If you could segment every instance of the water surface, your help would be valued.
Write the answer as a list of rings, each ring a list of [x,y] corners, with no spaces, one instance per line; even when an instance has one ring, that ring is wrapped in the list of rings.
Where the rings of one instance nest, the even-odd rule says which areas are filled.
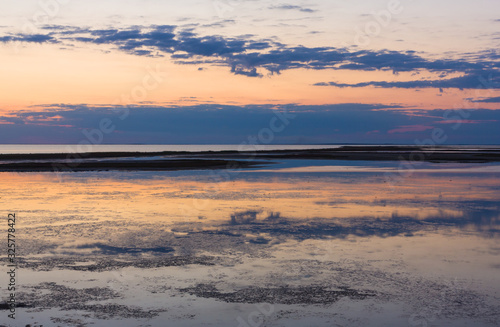
[[[5,213],[16,213],[18,218],[17,236],[20,256],[20,298],[28,307],[18,309],[18,323],[31,323],[101,326],[165,326],[165,320],[172,326],[245,326],[242,322],[264,326],[377,326],[386,325],[411,326],[494,326],[500,322],[498,310],[500,290],[500,182],[496,165],[466,164],[428,164],[408,174],[399,173],[397,163],[285,161],[273,166],[237,171],[26,173],[0,173],[0,205]],[[399,174],[397,179],[391,178],[387,172]]]

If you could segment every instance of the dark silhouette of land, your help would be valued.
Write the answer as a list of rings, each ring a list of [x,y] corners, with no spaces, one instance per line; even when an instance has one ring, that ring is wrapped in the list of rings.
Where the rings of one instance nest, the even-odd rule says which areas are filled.
[[[500,162],[500,148],[480,148],[452,146],[421,147],[417,146],[345,146],[335,149],[285,150],[260,151],[180,152],[167,151],[163,152],[119,152],[105,153],[101,152],[85,153],[27,154],[0,154],[0,171],[80,171],[103,170],[178,170],[201,169],[230,169],[254,167],[264,164],[269,164],[269,160],[288,159],[300,159],[384,161],[466,162],[473,163]]]

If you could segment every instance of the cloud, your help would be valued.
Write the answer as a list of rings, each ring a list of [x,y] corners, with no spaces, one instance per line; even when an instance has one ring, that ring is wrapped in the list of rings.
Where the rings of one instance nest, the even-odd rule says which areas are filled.
[[[500,97],[489,97],[491,98],[486,98],[477,100],[473,100],[469,99],[471,102],[482,103],[500,103]]]
[[[272,143],[400,143],[413,144],[417,139],[422,141],[431,137],[433,128],[442,128],[447,138],[447,143],[479,144],[484,143],[499,144],[500,136],[497,131],[500,118],[500,110],[477,109],[473,110],[464,109],[460,112],[452,110],[411,110],[394,105],[351,103],[325,105],[258,105],[234,106],[211,104],[184,106],[135,106],[123,107],[107,106],[63,105],[38,106],[0,116],[0,137],[4,143],[78,143],[86,138],[84,132],[89,133],[98,129],[103,119],[109,119],[115,128],[113,132],[103,136],[103,143],[121,144],[125,143],[178,144],[239,144],[248,140],[249,135],[257,139],[267,129],[276,128],[280,131],[273,134]],[[283,126],[280,119],[287,113],[295,115]],[[462,112],[469,113],[466,118],[459,117]],[[122,113],[129,112],[124,119]]]
[[[478,72],[490,71],[498,75],[500,55],[495,51],[482,51],[474,55],[469,54],[467,59],[430,59],[418,54],[414,51],[366,50],[348,50],[344,48],[292,46],[268,39],[254,39],[249,35],[231,37],[218,35],[200,35],[195,32],[194,27],[189,28],[169,25],[136,26],[127,28],[94,29],[52,25],[44,27],[50,33],[46,35],[11,35],[0,38],[2,42],[16,41],[61,43],[65,44],[79,42],[99,45],[109,45],[127,53],[138,56],[170,56],[176,63],[196,65],[201,63],[228,66],[232,73],[252,77],[261,77],[263,73],[278,74],[282,71],[294,69],[326,70],[324,69],[369,71],[382,70],[396,72],[426,71],[450,73],[461,72],[465,76],[448,80],[445,85],[440,86],[441,80],[391,83],[385,82],[368,82],[368,84],[329,84],[333,86],[352,87],[374,86],[383,87],[401,87],[405,88],[416,87],[446,87],[469,88],[476,83],[475,78]]]
[[[391,134],[398,133],[417,132],[429,130],[431,130],[435,127],[431,126],[419,125],[407,125],[405,126],[399,126],[398,128],[390,130],[387,133]]]
[[[38,34],[32,34],[28,35],[6,36],[0,37],[0,42],[4,43],[11,42],[19,42],[40,43],[58,43],[58,41],[51,36],[50,35]]]
[[[343,88],[348,87],[358,88],[371,86],[381,88],[404,88],[408,89],[419,88],[438,88],[442,90],[446,88],[469,89],[476,89],[483,88],[496,89],[500,88],[500,76],[499,72],[493,71],[473,71],[465,74],[464,76],[447,79],[423,80],[396,82],[378,81],[372,81],[352,84],[333,82],[324,82],[313,84],[316,86],[331,86]]]
[[[258,73],[256,68],[255,68],[248,70],[243,69],[245,68],[237,67],[233,67],[231,71],[233,73],[237,75],[243,75],[249,77],[263,77],[261,76],[263,75]]]
[[[205,27],[220,28],[225,27],[228,25],[232,24],[236,24],[236,21],[231,19],[226,19],[214,23],[201,25],[201,27]]]
[[[308,8],[295,5],[286,4],[283,4],[279,5],[274,5],[269,7],[269,9],[288,10],[297,10],[301,12],[312,13],[316,12],[318,10],[315,10]]]

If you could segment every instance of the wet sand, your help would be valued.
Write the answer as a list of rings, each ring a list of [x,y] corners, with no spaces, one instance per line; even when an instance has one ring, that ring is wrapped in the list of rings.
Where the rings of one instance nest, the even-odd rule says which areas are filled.
[[[6,305],[0,307],[0,325],[125,327],[132,326],[257,326],[261,327],[338,326],[497,326],[499,321],[500,198],[498,173],[441,173],[437,170],[409,175],[400,184],[388,185],[386,177],[378,172],[272,174],[254,170],[214,182],[211,172],[91,172],[55,174],[51,173],[0,173],[0,206],[17,215],[16,236],[18,247],[19,288],[16,297],[18,301],[16,325],[2,319],[7,315]],[[8,285],[5,272],[0,278],[0,285]],[[0,261],[6,270],[7,259],[5,255]]]
[[[400,229],[401,233],[383,232],[379,239],[362,247],[350,235],[370,239],[354,230],[366,229],[364,223],[351,220],[343,222],[351,228],[340,228],[338,222],[324,221],[319,229],[314,222],[285,218],[274,220],[259,217],[255,220],[233,223],[230,217],[215,226],[211,222],[144,225],[133,221],[95,222],[88,229],[80,224],[51,227],[28,228],[35,237],[33,241],[23,240],[24,257],[19,260],[19,268],[26,278],[18,295],[20,317],[37,316],[40,322],[42,311],[50,314],[50,322],[70,326],[134,326],[140,325],[163,326],[167,319],[170,326],[203,326],[207,323],[220,326],[238,326],[238,321],[256,313],[263,323],[259,326],[302,326],[306,320],[317,319],[317,326],[343,325],[360,326],[390,321],[406,327],[421,320],[458,323],[480,326],[493,326],[500,320],[496,308],[499,299],[479,290],[468,280],[451,276],[425,276],[414,271],[405,256],[396,255],[400,250],[391,246],[391,238],[402,244],[411,232],[433,234],[437,226],[453,225],[446,220],[432,224],[418,224],[402,219],[392,223],[377,219],[369,229]],[[55,232],[75,237],[83,230],[87,231],[86,243],[56,244],[44,237]],[[168,244],[175,252],[161,253],[150,247],[149,243]],[[92,239],[103,239],[110,234],[115,236],[106,241],[116,251],[112,254]],[[390,253],[381,255],[372,251],[374,245],[389,249]],[[374,321],[368,324],[356,310],[357,305]],[[267,242],[251,242],[257,235],[266,235]],[[328,236],[321,232],[328,225],[330,231],[341,230]],[[133,245],[139,252],[130,251],[130,240],[135,240]],[[296,227],[311,225],[307,232]],[[138,241],[144,232],[150,237]],[[215,308],[211,313],[204,310]]]

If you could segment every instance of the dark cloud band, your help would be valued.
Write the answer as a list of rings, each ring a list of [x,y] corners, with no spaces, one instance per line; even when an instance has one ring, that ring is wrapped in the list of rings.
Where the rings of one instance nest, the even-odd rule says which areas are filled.
[[[446,136],[447,143],[480,144],[486,140],[490,144],[499,144],[498,124],[500,117],[500,110],[475,109],[471,110],[409,110],[401,107],[375,104],[347,103],[343,104],[307,106],[291,105],[253,105],[243,106],[211,105],[198,105],[181,107],[141,106],[116,107],[112,106],[93,107],[82,105],[57,105],[31,108],[0,117],[0,138],[6,143],[22,143],[28,140],[44,143],[79,143],[85,135],[89,135],[106,121],[106,125],[112,132],[99,139],[104,143],[131,143],[172,144],[179,143],[206,144],[238,144],[248,140],[249,136],[257,137],[262,130],[269,127],[274,117],[286,117],[287,113],[294,117],[287,125],[279,126],[272,143],[394,143],[415,144],[415,142],[424,142],[433,135],[435,129],[439,129],[439,133]],[[122,114],[126,109],[127,114],[123,120]]]
[[[197,65],[204,64],[224,65],[230,67],[231,73],[252,77],[261,77],[263,73],[276,74],[289,69],[303,69],[322,70],[326,69],[367,71],[384,70],[395,72],[410,72],[423,70],[447,74],[451,72],[466,73],[463,77],[431,81],[393,82],[371,82],[355,84],[327,83],[328,85],[344,87],[363,87],[367,86],[408,88],[419,87],[429,87],[444,88],[448,87],[469,88],[476,82],[474,79],[477,72],[491,71],[497,75],[500,67],[497,51],[483,52],[473,60],[445,59],[431,59],[423,57],[414,51],[364,50],[349,51],[344,48],[291,46],[267,39],[252,40],[251,36],[227,37],[216,35],[199,35],[191,28],[168,25],[141,26],[122,29],[90,29],[66,26],[51,25],[43,28],[47,31],[47,35],[11,35],[0,37],[0,42],[72,43],[79,42],[101,45],[111,45],[122,51],[139,56],[171,56],[176,63]]]

